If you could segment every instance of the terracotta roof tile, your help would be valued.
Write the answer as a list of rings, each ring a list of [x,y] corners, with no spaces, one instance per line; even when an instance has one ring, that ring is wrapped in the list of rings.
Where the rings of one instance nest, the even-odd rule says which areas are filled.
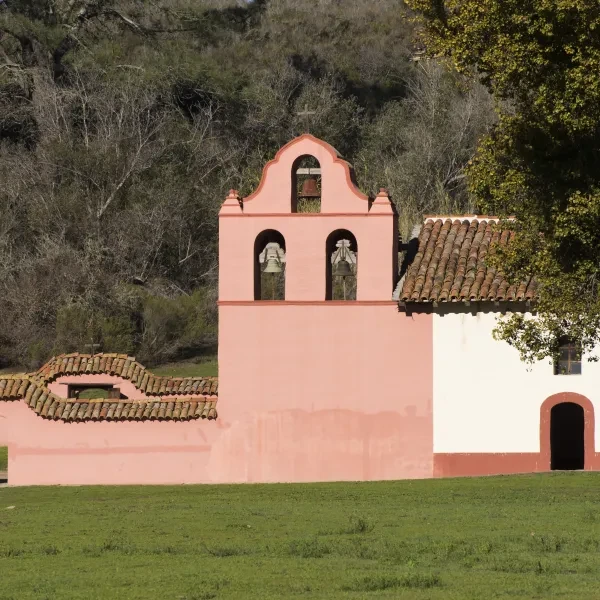
[[[22,401],[40,416],[47,419],[74,422],[86,421],[171,420],[183,421],[202,418],[213,420],[217,418],[218,378],[173,378],[154,376],[132,358],[125,355],[88,355],[72,354],[54,357],[35,373],[0,376],[0,401]],[[126,399],[70,399],[60,398],[49,390],[48,383],[65,374],[111,373],[132,381],[137,370],[139,380],[141,372],[147,386],[135,386],[146,394],[150,395],[150,378],[156,394],[165,395],[165,400],[159,397],[146,400]]]
[[[536,299],[537,285],[534,278],[529,278],[517,286],[509,285],[503,274],[485,263],[486,256],[493,253],[495,244],[505,245],[510,243],[513,233],[506,230],[499,233],[495,228],[498,219],[439,218],[426,220],[419,234],[417,252],[406,274],[399,297],[402,302],[421,302],[500,301],[519,301]]]
[[[69,354],[54,357],[37,371],[36,376],[48,384],[63,375],[98,374],[104,373],[117,376],[131,381],[143,394],[152,396],[173,395],[218,395],[218,377],[197,377],[173,378],[154,375],[132,357],[124,354],[99,354],[94,356],[82,354]]]

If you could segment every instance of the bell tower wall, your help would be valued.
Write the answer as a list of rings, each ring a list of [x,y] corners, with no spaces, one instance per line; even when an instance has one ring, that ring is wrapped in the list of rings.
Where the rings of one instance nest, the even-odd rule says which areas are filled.
[[[258,191],[243,200],[232,190],[220,211],[219,340],[219,420],[224,430],[211,455],[215,472],[227,472],[229,481],[315,481],[360,480],[432,477],[433,468],[432,395],[432,316],[427,314],[402,315],[392,297],[397,271],[397,218],[385,189],[372,200],[360,192],[354,184],[350,167],[329,145],[307,134],[287,144],[265,168]],[[255,300],[255,241],[264,231],[277,231],[285,242],[285,296],[283,300]],[[338,230],[350,231],[357,245],[356,301],[327,300],[327,239]],[[317,213],[293,213],[292,170],[299,156],[315,156],[321,167],[321,211]]]
[[[294,140],[280,150],[274,159],[266,165],[259,188],[249,197],[241,200],[233,189],[221,208],[219,223],[219,301],[254,301],[255,262],[253,252],[255,240],[264,230],[275,230],[285,238],[287,258],[285,292],[285,301],[324,301],[326,297],[326,242],[329,235],[336,230],[345,229],[353,233],[358,243],[359,259],[357,279],[357,300],[382,301],[390,300],[396,282],[397,264],[397,221],[392,204],[384,189],[372,200],[360,192],[353,182],[350,165],[341,159],[331,146],[307,134]],[[305,155],[315,156],[320,163],[322,187],[321,194],[321,213],[293,213],[293,167],[298,158]]]

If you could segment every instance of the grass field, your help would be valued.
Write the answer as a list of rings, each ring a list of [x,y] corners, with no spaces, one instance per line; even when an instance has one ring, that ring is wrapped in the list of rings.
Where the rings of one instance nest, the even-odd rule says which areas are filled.
[[[78,397],[82,399],[98,399],[103,398],[108,399],[108,392],[106,389],[98,388],[89,388],[80,392]]]
[[[218,368],[217,359],[213,358],[202,362],[183,362],[171,363],[155,367],[150,367],[149,370],[153,373],[157,375],[176,377],[205,377],[218,375]]]
[[[172,599],[177,600],[307,598],[357,598],[444,599],[532,598],[597,599],[600,595],[600,474],[573,473],[476,479],[354,484],[142,487],[0,488],[0,597],[4,599]]]
[[[204,360],[192,361],[188,362],[184,361],[180,362],[169,363],[154,367],[148,367],[153,374],[166,376],[179,377],[195,376],[197,377],[218,376],[218,365],[216,357],[208,357]],[[27,368],[15,366],[0,369],[0,375],[8,375],[27,372]]]

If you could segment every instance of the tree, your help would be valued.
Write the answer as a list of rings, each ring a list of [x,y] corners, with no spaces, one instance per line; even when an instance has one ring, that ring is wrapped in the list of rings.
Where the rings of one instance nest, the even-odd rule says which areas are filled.
[[[447,58],[461,71],[479,79],[494,96],[499,119],[495,127],[482,142],[468,170],[469,185],[481,211],[517,219],[501,225],[515,230],[513,242],[492,260],[514,282],[535,275],[540,287],[533,320],[518,313],[500,321],[494,335],[517,347],[523,359],[534,360],[555,354],[557,339],[564,334],[580,341],[583,350],[591,351],[600,341],[600,46],[600,4],[595,0],[409,0],[410,6],[419,12],[428,53]]]
[[[471,85],[433,65],[420,66],[410,60],[414,29],[402,1],[276,0],[8,0],[0,12],[0,365],[13,362],[30,369],[54,352],[82,350],[93,341],[105,351],[133,351],[148,364],[207,351],[215,343],[218,258],[218,209],[229,188],[248,195],[258,186],[263,168],[281,146],[306,130],[307,123],[297,114],[307,105],[311,110],[310,132],[330,142],[346,159],[356,164],[360,187],[373,195],[382,185],[391,187],[400,206],[412,207],[400,212],[408,234],[425,210],[469,209],[462,171],[490,117],[489,97],[482,86]]]
[[[357,176],[375,190],[378,183],[384,182],[397,206],[399,218],[399,229],[403,239],[409,239],[415,225],[421,223],[423,214],[473,212],[473,208],[465,183],[465,167],[474,154],[479,139],[489,128],[494,119],[493,105],[488,94],[480,84],[469,81],[434,61],[424,60],[419,62],[415,72],[407,80],[407,96],[401,100],[387,103],[366,132],[363,147],[356,160]]]

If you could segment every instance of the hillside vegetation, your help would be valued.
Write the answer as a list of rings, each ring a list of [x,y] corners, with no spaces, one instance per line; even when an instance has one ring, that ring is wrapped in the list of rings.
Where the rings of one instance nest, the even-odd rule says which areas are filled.
[[[229,188],[248,194],[258,184],[263,164],[286,142],[307,129],[298,113],[305,107],[316,111],[309,124],[310,132],[328,141],[355,165],[359,185],[368,194],[387,185],[399,209],[401,231],[406,238],[423,213],[473,210],[462,173],[480,138],[495,118],[488,92],[433,60],[410,60],[416,50],[413,20],[401,0],[322,0],[257,0],[250,2],[219,0],[6,0],[0,6],[0,366],[16,363],[29,369],[62,351],[86,351],[93,342],[103,351],[131,352],[148,365],[215,352],[218,210]]]

